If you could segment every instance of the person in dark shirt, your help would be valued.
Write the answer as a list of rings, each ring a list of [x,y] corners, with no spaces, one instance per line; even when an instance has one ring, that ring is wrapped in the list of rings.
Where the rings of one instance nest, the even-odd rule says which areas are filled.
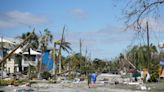
[[[90,89],[91,79],[91,74],[88,74],[88,86]]]

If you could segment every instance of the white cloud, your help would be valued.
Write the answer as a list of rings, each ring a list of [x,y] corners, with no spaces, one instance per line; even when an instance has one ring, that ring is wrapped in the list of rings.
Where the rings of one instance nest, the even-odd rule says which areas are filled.
[[[97,57],[102,58],[107,58],[111,57],[112,54],[118,54],[118,51],[122,52],[120,51],[127,48],[125,47],[128,46],[133,38],[133,36],[134,36],[132,31],[123,31],[123,29],[115,27],[109,26],[103,28],[96,30],[98,31],[82,32],[71,32],[67,33],[66,38],[66,40],[72,44],[71,47],[78,51],[79,49],[79,40],[82,39],[83,54],[84,52],[85,54],[85,50],[86,46],[88,48],[88,52],[91,52],[93,54],[93,58]],[[101,57],[99,56],[101,53]],[[119,48],[117,47],[120,46]]]
[[[48,19],[46,17],[42,16],[35,15],[29,12],[12,11],[8,11],[10,12],[1,13],[0,16],[0,28],[11,28],[16,27],[22,25],[27,25],[29,26],[34,25],[43,24],[48,22]]]
[[[87,45],[91,45],[104,44],[108,44],[108,45],[112,43],[116,43],[120,41],[122,41],[131,40],[133,36],[133,33],[128,31],[123,31],[123,29],[119,28],[117,28],[109,26],[104,28],[103,28],[96,31],[84,32],[74,32],[67,34],[69,35],[65,37],[69,38],[67,39],[76,44],[80,43],[78,41],[81,37],[84,41],[84,44]]]
[[[0,28],[11,28],[16,26],[18,24],[10,22],[6,21],[1,21],[0,19]]]
[[[71,14],[78,18],[82,18],[82,19],[87,17],[88,15],[88,13],[82,9],[76,8],[77,9],[72,9],[70,12]]]

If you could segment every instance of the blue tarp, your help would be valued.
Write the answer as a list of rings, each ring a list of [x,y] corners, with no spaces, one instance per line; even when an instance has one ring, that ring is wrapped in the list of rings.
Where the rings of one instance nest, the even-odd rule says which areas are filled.
[[[164,66],[164,61],[160,61],[160,65]]]
[[[48,70],[52,70],[53,68],[54,62],[50,54],[50,50],[48,50],[44,52],[42,56],[42,64],[46,65]]]

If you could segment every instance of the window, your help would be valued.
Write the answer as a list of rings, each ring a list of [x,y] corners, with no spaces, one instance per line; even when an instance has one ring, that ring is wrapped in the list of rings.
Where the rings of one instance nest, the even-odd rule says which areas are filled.
[[[24,60],[27,61],[35,61],[36,55],[32,55],[28,56],[30,55],[25,55]]]

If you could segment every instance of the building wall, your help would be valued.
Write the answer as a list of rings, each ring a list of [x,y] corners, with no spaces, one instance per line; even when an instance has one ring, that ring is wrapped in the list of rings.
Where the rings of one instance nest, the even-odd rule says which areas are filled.
[[[19,68],[17,63],[16,62],[16,57],[11,57],[11,58],[6,60],[6,62],[4,70],[9,73],[12,73],[19,72]],[[25,57],[23,54],[22,56],[21,64],[22,68],[20,68],[24,71],[25,68],[29,66],[29,62],[35,65],[37,64],[38,60],[38,56],[35,56],[35,59],[30,59],[29,57]]]
[[[14,67],[15,65],[14,58],[9,58],[11,59],[7,59],[6,64],[5,68],[6,67],[5,71],[6,69],[6,72],[13,73],[14,73],[14,69],[15,71]]]
[[[35,67],[36,63],[37,65],[38,59],[36,55],[33,55],[33,57],[25,55],[23,55],[22,58],[22,68],[23,72],[26,66],[27,68],[29,65],[29,63],[34,65]],[[32,60],[32,58],[33,58],[33,59]]]

